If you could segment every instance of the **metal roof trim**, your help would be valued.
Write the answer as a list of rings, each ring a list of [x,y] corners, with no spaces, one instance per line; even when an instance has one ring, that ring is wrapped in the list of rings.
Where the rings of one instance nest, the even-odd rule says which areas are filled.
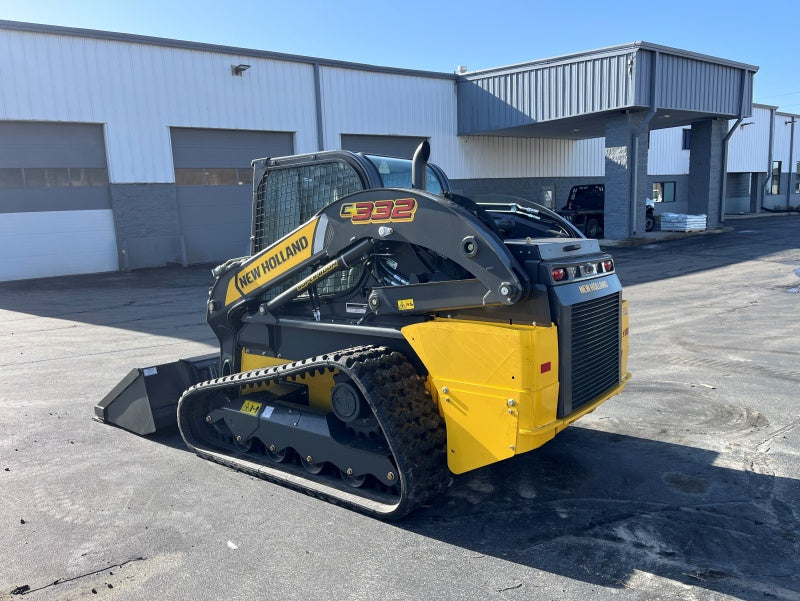
[[[748,64],[703,54],[643,41],[638,41],[625,44],[540,59],[505,66],[467,72],[461,75],[461,79],[469,80],[483,77],[487,75],[499,75],[516,72],[536,67],[563,64],[591,58],[600,58],[619,55],[642,50],[657,51],[663,53],[750,71],[754,73],[758,71],[758,66]]]
[[[333,67],[364,71],[452,80],[458,80],[456,73],[448,73],[382,66],[276,52],[238,47],[125,33],[33,23],[0,20],[0,29],[46,34],[90,38],[130,43],[218,53],[236,56],[242,56]]]

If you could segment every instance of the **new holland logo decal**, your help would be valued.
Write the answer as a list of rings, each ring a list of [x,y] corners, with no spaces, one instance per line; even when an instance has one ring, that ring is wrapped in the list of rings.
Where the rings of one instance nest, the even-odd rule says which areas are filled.
[[[413,222],[418,202],[413,198],[401,198],[392,200],[365,201],[345,203],[340,207],[340,218],[348,219],[354,224],[384,223],[395,222]]]
[[[310,259],[312,255],[312,244],[319,219],[315,218],[261,252],[244,263],[234,277],[230,280],[226,295],[226,306],[242,297],[250,294]]]

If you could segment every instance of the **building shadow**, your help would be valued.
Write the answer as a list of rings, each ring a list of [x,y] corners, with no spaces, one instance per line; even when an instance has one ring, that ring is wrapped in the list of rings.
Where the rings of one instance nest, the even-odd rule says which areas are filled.
[[[742,453],[740,466],[718,466],[719,455],[713,451],[572,426],[545,446],[533,452],[455,478],[447,494],[400,523],[398,527],[468,550],[478,570],[481,557],[489,556],[604,587],[635,589],[642,573],[741,598],[800,598],[800,531],[798,509],[800,481],[772,475],[768,456]]]
[[[184,267],[174,265],[132,271],[79,275],[0,283],[0,309],[19,314],[6,317],[6,323],[20,322],[19,330],[24,331],[26,315],[83,324],[116,328],[135,332],[165,336],[190,341],[210,342],[216,346],[216,339],[205,321],[208,292],[214,281],[211,271],[212,265],[203,264]],[[58,328],[55,323],[47,327]]]
[[[756,452],[720,453],[699,448],[573,426],[539,449],[453,478],[445,494],[393,525],[398,528],[463,549],[470,564],[480,571],[483,558],[495,558],[578,581],[609,588],[654,590],[660,579],[744,599],[800,599],[800,480],[774,475],[769,455]],[[176,428],[169,428],[147,437],[152,442],[188,452]]]

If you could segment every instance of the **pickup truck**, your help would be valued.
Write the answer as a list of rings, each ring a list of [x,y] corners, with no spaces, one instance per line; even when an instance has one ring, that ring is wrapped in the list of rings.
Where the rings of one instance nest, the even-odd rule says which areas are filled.
[[[589,238],[602,238],[604,226],[604,184],[577,185],[572,187],[566,205],[557,212],[574,225]],[[655,226],[654,211],[654,203],[649,197],[646,201],[646,216],[645,227],[646,231],[651,231]]]

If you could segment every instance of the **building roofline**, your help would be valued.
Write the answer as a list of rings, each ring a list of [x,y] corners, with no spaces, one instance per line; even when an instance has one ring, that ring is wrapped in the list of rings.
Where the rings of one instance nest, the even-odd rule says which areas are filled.
[[[333,67],[372,72],[455,80],[459,79],[455,73],[449,73],[381,66],[330,59],[214,44],[117,32],[4,20],[0,19],[0,29],[46,34],[90,38],[130,43],[219,53],[225,54]]]
[[[778,110],[776,109],[780,108],[776,105],[771,105],[762,103],[758,103],[754,102],[752,106],[755,108],[770,109]]]
[[[605,56],[637,51],[641,49],[665,53],[701,61],[719,64],[749,71],[754,73],[758,71],[758,66],[748,64],[694,52],[656,44],[644,41],[638,41],[629,43],[592,50],[583,51],[504,66],[467,72],[461,76],[468,78],[472,76],[482,76],[490,74],[497,74],[558,63],[564,63],[595,56]]]

